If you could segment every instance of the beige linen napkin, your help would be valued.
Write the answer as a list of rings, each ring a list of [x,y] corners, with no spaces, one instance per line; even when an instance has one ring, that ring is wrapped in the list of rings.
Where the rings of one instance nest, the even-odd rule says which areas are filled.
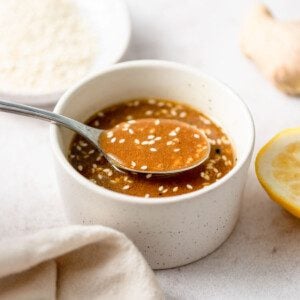
[[[29,299],[110,299],[152,299],[164,299],[163,295],[156,281],[154,274],[142,256],[133,244],[125,235],[112,229],[100,226],[70,226],[45,230],[32,235],[0,242],[0,299],[10,300]]]

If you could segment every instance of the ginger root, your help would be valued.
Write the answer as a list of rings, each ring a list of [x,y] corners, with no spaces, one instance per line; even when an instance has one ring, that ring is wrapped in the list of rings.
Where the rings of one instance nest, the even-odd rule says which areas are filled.
[[[263,73],[274,83],[277,88],[290,95],[300,95],[300,21],[280,21],[275,19],[267,8],[263,5],[258,5],[253,10],[246,21],[242,30],[241,41],[241,48],[243,53],[254,62]]]

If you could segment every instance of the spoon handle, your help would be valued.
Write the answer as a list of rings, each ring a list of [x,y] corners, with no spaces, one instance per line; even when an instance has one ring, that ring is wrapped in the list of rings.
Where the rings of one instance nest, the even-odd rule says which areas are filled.
[[[34,107],[29,106],[13,102],[0,100],[0,111],[18,114],[32,117],[48,121],[57,124],[62,125],[76,132],[87,139],[98,148],[98,140],[100,133],[101,135],[102,130],[96,129],[79,122],[75,120],[52,112]]]

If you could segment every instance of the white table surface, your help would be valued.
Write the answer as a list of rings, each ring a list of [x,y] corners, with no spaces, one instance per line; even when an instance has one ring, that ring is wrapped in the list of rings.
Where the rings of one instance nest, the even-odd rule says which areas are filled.
[[[300,125],[300,98],[293,98],[283,95],[264,79],[252,64],[241,55],[238,45],[238,37],[241,21],[254,2],[249,0],[230,1],[206,0],[154,0],[148,1],[128,0],[133,26],[132,43],[126,59],[137,59],[150,58],[172,60],[192,65],[215,76],[233,87],[248,104],[253,114],[256,126],[256,143],[255,152],[273,135],[281,129]],[[300,299],[300,221],[288,214],[271,201],[258,183],[254,174],[252,163],[244,195],[240,219],[232,235],[217,251],[202,260],[184,267],[155,272],[168,299]],[[31,119],[0,113],[0,199],[1,203],[0,216],[0,238],[19,235],[45,228],[66,224],[62,203],[58,194],[49,143],[48,124]],[[264,2],[272,5],[273,12],[283,18],[300,18],[300,0],[270,0]]]

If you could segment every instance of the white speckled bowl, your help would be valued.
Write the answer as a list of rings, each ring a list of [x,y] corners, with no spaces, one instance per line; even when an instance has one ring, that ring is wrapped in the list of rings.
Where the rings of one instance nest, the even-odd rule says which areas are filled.
[[[212,252],[225,241],[233,229],[239,214],[242,193],[254,144],[254,126],[249,110],[239,97],[223,84],[197,70],[175,63],[160,61],[132,61],[111,66],[97,75],[80,83],[62,96],[55,108],[55,112],[83,121],[101,108],[125,99],[144,97],[155,97],[172,99],[193,105],[217,121],[226,130],[233,141],[236,151],[237,163],[233,170],[217,182],[200,190],[179,196],[147,199],[120,194],[95,185],[77,172],[69,163],[66,157],[73,133],[66,129],[51,125],[51,142],[54,154],[58,182],[69,220],[73,223],[86,224],[102,224],[124,232],[137,246],[154,269],[177,267],[197,260]]]

